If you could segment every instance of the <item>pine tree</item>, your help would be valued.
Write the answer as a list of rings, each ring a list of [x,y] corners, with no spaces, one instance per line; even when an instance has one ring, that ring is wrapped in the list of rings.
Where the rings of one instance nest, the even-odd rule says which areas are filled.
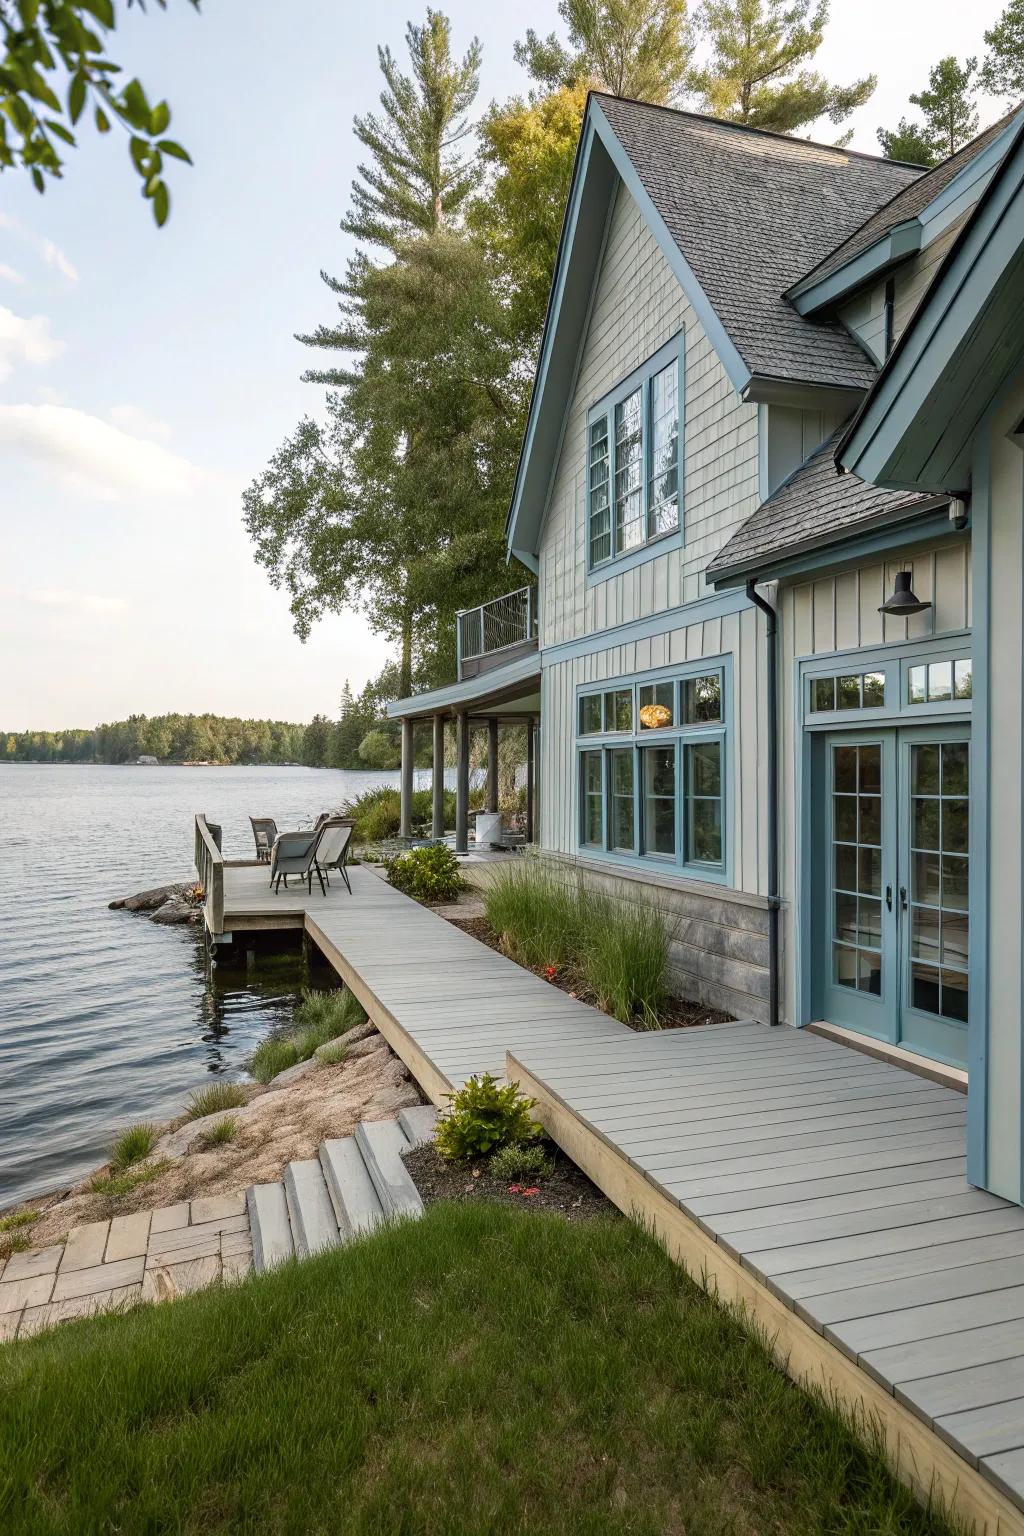
[[[986,56],[980,74],[981,83],[985,91],[993,95],[1007,97],[1016,103],[1024,94],[1024,0],[1011,0],[993,28],[983,34],[990,51]]]
[[[890,159],[929,167],[935,165],[939,158],[925,132],[920,126],[901,118],[896,130],[877,129],[877,136],[885,156]]]
[[[699,20],[711,43],[712,57],[707,67],[694,73],[692,83],[701,96],[704,109],[712,115],[781,133],[791,133],[827,115],[833,123],[841,123],[871,96],[877,82],[874,74],[844,87],[832,84],[821,75],[800,67],[812,59],[822,44],[829,13],[828,1],[795,0],[705,0]]]
[[[664,104],[674,101],[682,92],[693,47],[692,32],[687,20],[686,0],[560,0],[558,11],[568,33],[567,46],[553,33],[542,39],[530,28],[524,40],[515,45],[515,58],[546,92],[585,83],[614,95]]]

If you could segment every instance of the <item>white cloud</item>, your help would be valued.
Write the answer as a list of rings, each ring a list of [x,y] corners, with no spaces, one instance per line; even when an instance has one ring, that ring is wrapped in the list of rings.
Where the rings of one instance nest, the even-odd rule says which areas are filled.
[[[64,609],[96,616],[104,615],[111,616],[126,612],[128,605],[123,599],[96,594],[60,589],[33,589],[26,594],[29,602],[41,606]]]
[[[35,366],[44,366],[56,358],[63,349],[63,343],[51,335],[49,318],[41,315],[26,317],[19,316],[5,306],[0,306],[0,381],[9,376],[17,363],[26,363]]]
[[[15,284],[20,285],[24,284],[25,280],[24,276],[14,268],[4,263],[0,263],[0,278]]]
[[[74,285],[79,279],[78,271],[68,257],[52,240],[43,238],[39,243],[39,250],[45,264],[58,272]]]
[[[80,494],[101,501],[139,500],[180,501],[213,484],[215,478],[164,447],[126,431],[84,411],[65,406],[20,404],[0,406],[0,447],[48,471],[66,487]]]
[[[135,404],[121,404],[111,407],[108,413],[109,420],[117,427],[137,437],[164,442],[169,439],[171,432],[169,424],[159,418],[153,417]]]

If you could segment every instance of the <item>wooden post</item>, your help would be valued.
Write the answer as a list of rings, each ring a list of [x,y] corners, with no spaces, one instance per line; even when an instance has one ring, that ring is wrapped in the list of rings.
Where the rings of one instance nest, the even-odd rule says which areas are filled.
[[[445,830],[444,821],[444,716],[436,713],[433,719],[432,801],[432,837],[436,840],[443,839]]]
[[[412,837],[413,750],[413,721],[406,717],[401,724],[400,836],[406,840]]]
[[[526,838],[528,843],[535,842],[534,807],[535,785],[535,732],[534,723],[531,718],[527,723],[526,803]]]
[[[488,722],[487,811],[497,812],[499,808],[498,748],[499,744],[499,723],[497,717],[489,717]]]
[[[457,774],[456,797],[456,853],[468,853],[469,777],[470,744],[469,717],[467,711],[463,710],[457,714]]]

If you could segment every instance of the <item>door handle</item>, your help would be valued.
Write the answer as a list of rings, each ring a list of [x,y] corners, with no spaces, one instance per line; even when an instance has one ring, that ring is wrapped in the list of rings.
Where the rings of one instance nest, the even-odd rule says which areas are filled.
[[[891,913],[893,906],[893,892],[892,885],[890,884],[886,886],[885,899],[887,908]]]
[[[907,892],[906,887],[901,885],[899,889],[899,893],[901,906],[901,910],[906,911],[907,907]]]

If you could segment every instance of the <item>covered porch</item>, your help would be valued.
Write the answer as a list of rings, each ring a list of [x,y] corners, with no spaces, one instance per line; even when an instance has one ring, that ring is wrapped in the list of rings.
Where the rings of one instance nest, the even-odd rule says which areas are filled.
[[[485,813],[499,815],[499,750],[503,729],[525,728],[525,836],[528,843],[535,841],[537,823],[537,751],[539,730],[541,669],[537,642],[534,589],[524,588],[458,614],[458,681],[446,687],[389,704],[389,716],[401,722],[401,838],[410,839],[413,834],[413,793],[417,729],[430,728],[432,781],[431,838],[438,840],[445,838],[445,766],[446,726],[454,730],[456,786],[454,844],[456,853],[467,854],[470,846],[471,741],[474,732],[487,731]]]

